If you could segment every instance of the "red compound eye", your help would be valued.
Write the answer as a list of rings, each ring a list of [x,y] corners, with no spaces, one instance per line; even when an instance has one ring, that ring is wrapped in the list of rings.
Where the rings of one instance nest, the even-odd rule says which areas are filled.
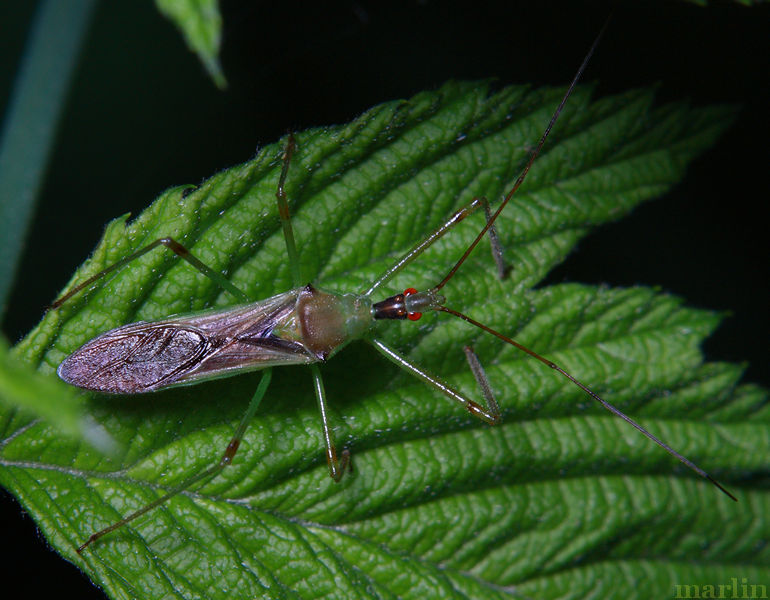
[[[418,312],[411,312],[407,313],[408,320],[417,321],[422,317],[422,313]],[[404,297],[417,293],[417,290],[414,288],[407,288],[403,293]]]

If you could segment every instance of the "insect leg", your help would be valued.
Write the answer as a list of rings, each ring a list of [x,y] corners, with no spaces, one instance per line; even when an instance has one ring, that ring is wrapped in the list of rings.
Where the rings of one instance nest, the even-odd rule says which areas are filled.
[[[184,246],[169,236],[158,239],[111,265],[82,282],[49,305],[48,310],[59,308],[62,304],[81,291],[105,276],[137,259],[158,246],[162,245],[171,250],[205,276],[212,280],[221,288],[229,292],[241,302],[248,302],[252,300],[249,296],[240,290],[220,273],[205,264],[196,257]],[[288,205],[284,186],[295,145],[294,137],[290,133],[283,156],[283,165],[276,194],[290,262],[293,272],[295,285],[302,285],[301,276],[299,270],[299,261],[290,220]]]
[[[77,285],[50,305],[47,310],[59,308],[65,302],[76,294],[94,283],[103,277],[137,259],[158,246],[162,245],[171,250],[178,256],[186,261],[204,275],[213,281],[223,289],[229,292],[240,301],[248,303],[251,299],[234,285],[220,273],[210,267],[191,254],[189,250],[172,238],[167,237],[158,239],[128,256],[111,265]]]
[[[483,206],[486,219],[489,224],[488,235],[490,242],[493,259],[495,263],[498,272],[498,276],[501,280],[505,279],[508,270],[504,262],[502,248],[490,208],[489,202],[484,198],[480,198],[483,202]]]
[[[486,374],[478,358],[473,349],[469,346],[464,346],[464,352],[472,372],[480,388],[485,399],[490,413],[499,418],[501,413],[497,402],[492,391]]]
[[[558,106],[552,116],[537,145],[530,155],[528,160],[515,182],[493,214],[487,217],[487,223],[478,234],[475,240],[471,243],[457,262],[449,271],[442,281],[432,289],[440,291],[455,274],[494,223],[524,181],[535,160],[544,146],[545,142],[585,69],[609,23],[608,18],[585,57]]]
[[[295,286],[301,286],[303,282],[300,267],[299,256],[291,223],[291,218],[285,186],[288,171],[295,148],[295,142],[293,134],[289,134],[283,156],[283,165],[276,194],[277,203],[286,245],[288,258]],[[330,475],[335,482],[339,482],[343,476],[346,469],[352,468],[350,461],[350,452],[344,449],[339,460],[328,420],[325,391],[320,370],[314,363],[310,367],[312,373],[314,389],[321,417],[323,434]]]
[[[720,483],[690,460],[671,447],[613,405],[602,398],[596,393],[561,367],[548,359],[499,332],[479,322],[464,314],[444,306],[440,306],[436,309],[453,315],[495,336],[499,339],[527,354],[563,376],[599,403],[607,410],[628,423],[642,434],[699,475],[708,480],[730,498],[737,503],[737,498],[724,488]]]
[[[373,339],[369,342],[388,359],[406,371],[461,405],[471,414],[491,424],[497,424],[500,419],[500,413],[496,401],[492,398],[493,405],[489,405],[485,408],[449,386],[438,378],[411,362],[403,356],[377,339]]]
[[[486,198],[475,198],[468,204],[457,211],[445,222],[418,243],[374,281],[364,295],[369,296],[378,288],[388,281],[427,249],[435,242],[442,237],[453,227],[477,210],[480,206],[486,206],[488,215],[489,204]],[[493,245],[493,256],[496,252],[502,256],[496,231],[492,232],[495,223],[491,223],[485,231],[490,231],[490,239]]]
[[[299,257],[294,236],[285,185],[289,167],[296,146],[293,134],[289,134],[283,156],[283,165],[276,194],[277,203],[285,240],[290,267],[292,271],[293,282],[295,286],[303,286]],[[352,468],[350,461],[350,453],[344,449],[339,460],[328,420],[325,391],[320,370],[314,363],[310,367],[312,373],[314,389],[321,417],[323,433],[330,475],[335,482],[339,482],[343,476],[346,469]]]
[[[321,375],[320,370],[317,364],[311,364],[310,367],[313,377],[314,389],[318,404],[322,422],[323,433],[326,449],[327,460],[331,477],[336,482],[340,481],[346,469],[352,470],[352,465],[350,461],[350,453],[346,448],[342,451],[340,459],[338,459],[334,442],[330,427],[329,427],[325,392]]]
[[[278,208],[286,245],[288,258],[292,273],[293,283],[297,288],[307,282],[302,279],[299,256],[296,246],[293,230],[291,223],[291,217],[288,203],[288,199],[285,190],[285,183],[288,173],[289,166],[296,146],[293,134],[289,133],[283,156],[283,165],[276,193]]]
[[[251,400],[248,408],[238,425],[233,436],[219,461],[207,469],[191,477],[158,498],[113,524],[91,535],[76,551],[80,553],[92,543],[107,534],[123,526],[159,506],[199,481],[213,477],[231,463],[240,445],[244,432],[259,406],[261,401],[265,394],[271,380],[272,370],[268,368],[263,374],[257,389]]]

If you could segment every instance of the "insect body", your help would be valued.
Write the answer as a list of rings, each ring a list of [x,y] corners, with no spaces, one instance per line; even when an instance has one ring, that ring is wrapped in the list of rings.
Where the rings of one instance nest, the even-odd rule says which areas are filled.
[[[373,327],[377,320],[420,318],[421,313],[433,310],[448,313],[476,326],[524,352],[565,377],[591,397],[735,500],[736,499],[708,474],[602,398],[558,365],[501,333],[447,306],[442,291],[484,236],[489,236],[497,260],[501,255],[494,233],[494,223],[524,180],[596,46],[597,38],[518,179],[496,211],[490,215],[487,200],[478,197],[455,213],[359,294],[335,294],[303,284],[284,186],[295,145],[293,136],[288,137],[276,196],[295,288],[267,299],[254,302],[220,274],[207,267],[172,238],[159,239],[80,284],[54,303],[54,309],[101,277],[158,246],[166,246],[243,303],[237,307],[169,318],[161,321],[130,324],[105,333],[88,342],[62,362],[58,370],[61,379],[80,387],[107,393],[138,393],[185,385],[251,370],[266,370],[248,408],[219,462],[173,489],[146,506],[93,535],[78,548],[79,552],[97,539],[140,516],[196,482],[214,475],[233,461],[244,432],[268,388],[272,366],[306,364],[310,368],[320,412],[330,476],[338,482],[350,465],[347,449],[338,456],[328,420],[324,387],[318,363],[327,360],[353,339],[363,338],[388,359],[489,424],[498,423],[501,414],[483,370],[470,347],[465,349],[468,362],[485,398],[485,406],[471,399],[412,362],[374,336]],[[442,280],[429,290],[409,289],[380,301],[374,301],[380,288],[441,237],[480,207],[487,211],[487,223]]]
[[[279,365],[308,364],[325,360],[350,340],[361,336],[373,323],[369,304],[363,296],[330,294],[307,285],[243,307],[212,311],[155,322],[138,322],[115,329],[93,339],[63,361],[58,369],[59,376],[67,382],[82,388],[100,392],[130,394],[147,392]]]

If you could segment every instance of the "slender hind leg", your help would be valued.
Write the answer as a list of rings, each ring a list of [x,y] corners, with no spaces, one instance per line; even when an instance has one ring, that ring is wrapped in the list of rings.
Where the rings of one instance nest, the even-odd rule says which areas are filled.
[[[91,535],[86,542],[76,549],[79,554],[93,542],[155,508],[199,481],[215,476],[226,466],[230,464],[238,449],[242,437],[249,422],[257,409],[270,381],[271,371],[267,369],[262,379],[245,415],[236,429],[235,433],[218,463],[185,481],[157,499],[117,522]],[[156,247],[162,245],[169,248],[203,274],[211,279],[219,286],[232,294],[241,301],[248,302],[250,298],[230,282],[226,278],[203,263],[189,252],[186,248],[171,238],[160,238],[130,255],[101,271],[75,287],[52,304],[50,309],[56,309],[73,296],[106,275],[140,257]]]
[[[241,291],[221,274],[210,267],[191,254],[189,250],[171,237],[164,237],[156,240],[99,272],[77,285],[55,301],[49,306],[48,310],[57,309],[73,296],[105,276],[139,258],[153,249],[161,245],[173,251],[178,256],[186,261],[202,274],[233,295],[240,301],[248,303],[251,299],[248,295]]]
[[[231,294],[241,302],[248,302],[253,300],[221,274],[198,259],[183,245],[171,237],[164,237],[156,240],[100,271],[77,285],[52,303],[47,310],[57,309],[75,295],[110,273],[130,263],[159,246],[166,247],[220,287]],[[295,275],[295,286],[303,285],[299,277],[299,262],[289,215],[289,211],[284,188],[289,166],[295,147],[294,136],[289,134],[283,156],[283,164],[276,193],[278,206],[286,242],[289,261]]]
[[[227,466],[231,464],[239,448],[244,434],[258,408],[271,380],[272,370],[266,369],[244,415],[241,419],[219,461],[207,469],[191,477],[158,498],[133,513],[111,525],[91,535],[76,551],[80,553],[91,544],[105,535],[121,527],[159,506],[196,483],[214,477]],[[223,275],[213,270],[191,254],[186,248],[171,238],[160,238],[127,257],[110,266],[78,285],[56,301],[51,308],[57,308],[70,298],[109,273],[131,262],[158,246],[162,245],[169,248],[203,274],[242,301],[247,302],[251,299],[226,279]],[[290,137],[284,156],[284,164],[279,182],[278,195],[282,190],[293,148],[293,138]],[[336,457],[334,463],[340,476],[348,463],[347,456],[343,453],[343,462],[337,466]],[[325,430],[329,429],[324,421]],[[279,195],[279,211],[281,206]]]
[[[240,445],[242,438],[249,423],[257,410],[270,382],[272,370],[268,369],[263,374],[257,389],[246,411],[219,461],[207,469],[189,478],[160,497],[113,524],[91,535],[76,551],[80,553],[91,544],[105,535],[123,526],[159,506],[190,487],[199,481],[212,478],[231,463]]]
[[[332,430],[329,424],[325,390],[321,372],[317,364],[310,364],[310,368],[313,381],[313,386],[322,422],[322,430],[330,476],[336,483],[341,480],[346,470],[352,470],[349,451],[344,449],[338,458]],[[289,134],[284,154],[284,163],[276,194],[279,210],[293,281],[296,288],[307,282],[302,280],[298,251],[296,247],[287,195],[285,189],[285,185],[290,162],[295,150],[295,142],[293,134]]]

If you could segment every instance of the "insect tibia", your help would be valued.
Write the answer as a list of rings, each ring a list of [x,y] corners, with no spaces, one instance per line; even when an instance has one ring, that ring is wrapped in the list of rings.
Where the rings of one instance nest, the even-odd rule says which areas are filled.
[[[484,369],[479,360],[472,347],[465,345],[463,349],[470,368],[482,392],[487,404],[487,413],[494,418],[493,424],[498,423],[501,419],[501,412]]]

